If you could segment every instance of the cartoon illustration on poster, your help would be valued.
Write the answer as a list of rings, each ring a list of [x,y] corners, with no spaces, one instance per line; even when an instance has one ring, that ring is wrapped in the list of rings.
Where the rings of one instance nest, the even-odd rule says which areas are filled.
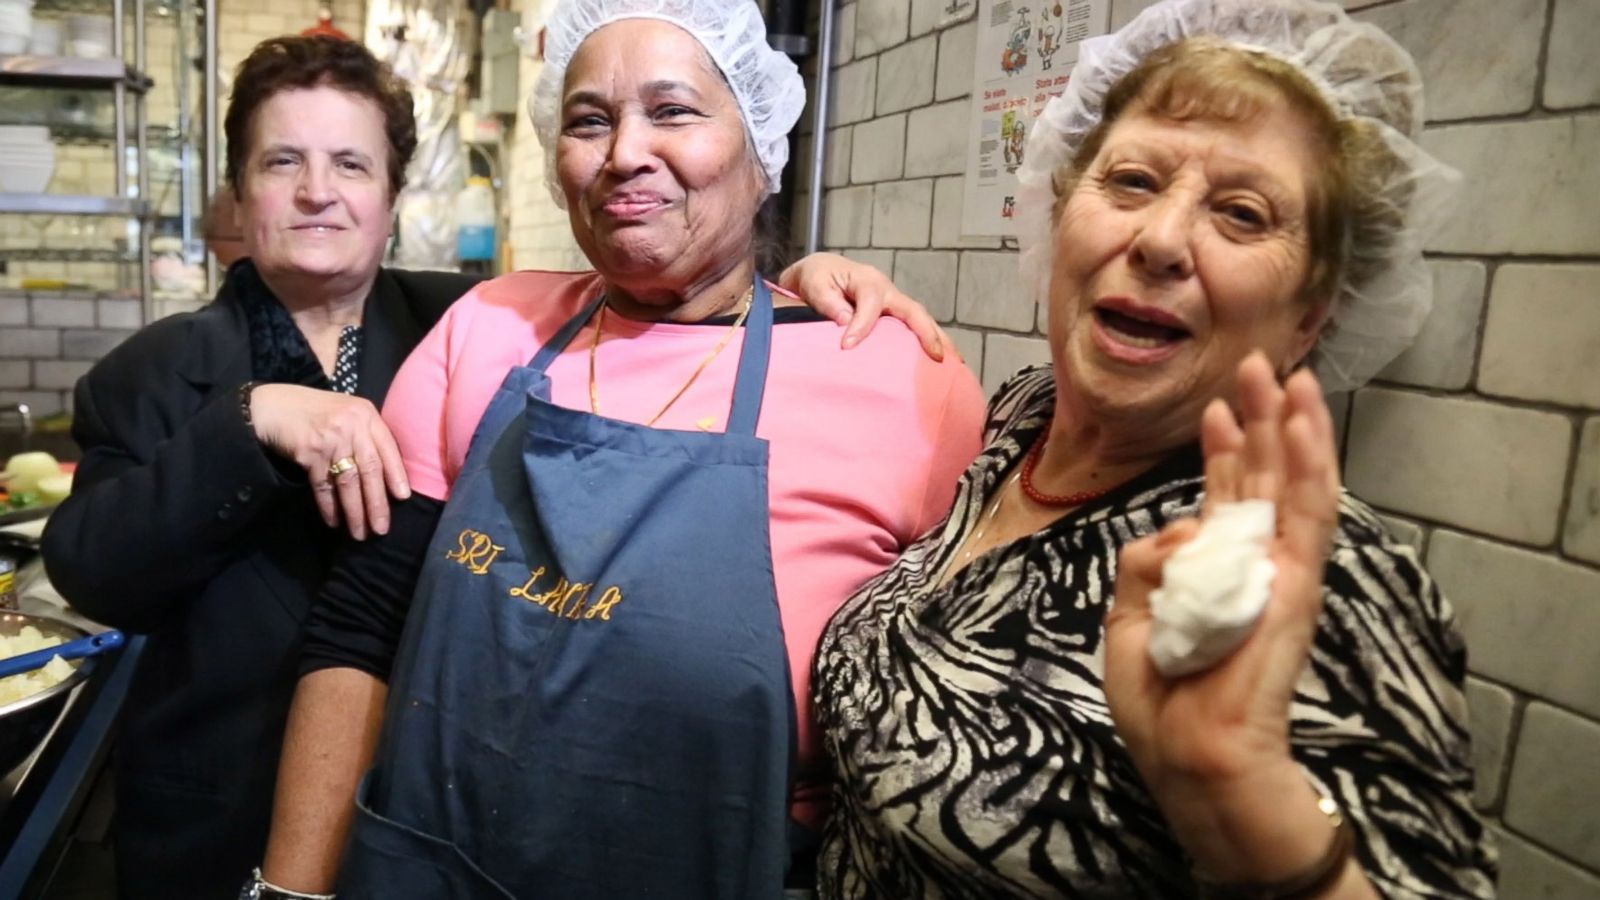
[[[1021,164],[1027,129],[1026,123],[1016,110],[1009,110],[1003,114],[1001,122],[1001,139],[1007,172],[1014,172]]]
[[[1000,68],[1007,75],[1013,75],[1027,67],[1028,59],[1028,48],[1027,44],[1031,31],[1028,6],[1018,8],[1014,16],[1012,30],[1001,55]]]
[[[1052,3],[1045,0],[1045,6],[1040,10],[1037,32],[1039,36],[1037,50],[1041,70],[1047,71],[1052,69],[1054,55],[1061,49],[1061,18],[1063,10],[1059,2]]]
[[[1015,173],[1024,159],[1027,135],[1048,102],[1064,90],[1081,40],[1107,32],[1110,0],[1031,0],[1037,7],[1014,0],[979,0],[972,108],[961,232],[973,236],[1014,236]]]

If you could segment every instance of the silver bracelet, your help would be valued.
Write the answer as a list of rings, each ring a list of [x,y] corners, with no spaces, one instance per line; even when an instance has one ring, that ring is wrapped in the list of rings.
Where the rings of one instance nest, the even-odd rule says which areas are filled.
[[[300,892],[282,888],[267,881],[263,878],[261,869],[258,867],[253,870],[251,879],[242,889],[239,896],[240,900],[334,900],[336,895],[332,893],[321,894]]]

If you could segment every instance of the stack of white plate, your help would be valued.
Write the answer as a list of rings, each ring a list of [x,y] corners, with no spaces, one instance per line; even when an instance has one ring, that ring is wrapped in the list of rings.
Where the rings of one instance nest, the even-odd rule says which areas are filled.
[[[0,54],[19,54],[26,51],[32,29],[32,16],[33,0],[0,0]]]
[[[101,58],[110,56],[112,48],[112,21],[110,15],[78,13],[68,17],[66,30],[67,46],[72,56],[87,58]]]
[[[55,165],[55,146],[51,143],[48,129],[43,126],[0,126],[0,191],[15,193],[43,193],[49,182]]]

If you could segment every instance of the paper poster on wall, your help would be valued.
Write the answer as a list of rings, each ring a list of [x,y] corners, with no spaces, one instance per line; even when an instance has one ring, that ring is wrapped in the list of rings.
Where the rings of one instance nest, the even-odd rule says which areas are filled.
[[[1021,164],[1028,128],[1050,99],[1064,91],[1081,40],[1107,33],[1109,0],[980,0],[977,18],[978,28],[963,210],[962,234],[976,236],[1014,236],[1015,171]]]

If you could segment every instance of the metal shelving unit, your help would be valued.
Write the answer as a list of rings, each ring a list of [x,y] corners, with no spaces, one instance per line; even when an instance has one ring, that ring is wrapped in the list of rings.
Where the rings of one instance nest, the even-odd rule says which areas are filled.
[[[138,224],[137,252],[140,292],[147,320],[152,317],[153,307],[149,246],[151,227],[148,140],[144,96],[153,84],[146,74],[146,0],[132,0],[133,48],[130,60],[125,38],[125,23],[129,10],[125,0],[111,0],[111,57],[98,59],[23,55],[0,56],[0,84],[45,89],[109,90],[112,94],[113,120],[111,137],[116,188],[111,196],[0,193],[0,213],[32,215],[103,216],[125,218]],[[131,131],[136,163],[136,183],[130,191],[127,162]],[[104,10],[103,0],[92,9]],[[52,252],[40,247],[40,255]]]

